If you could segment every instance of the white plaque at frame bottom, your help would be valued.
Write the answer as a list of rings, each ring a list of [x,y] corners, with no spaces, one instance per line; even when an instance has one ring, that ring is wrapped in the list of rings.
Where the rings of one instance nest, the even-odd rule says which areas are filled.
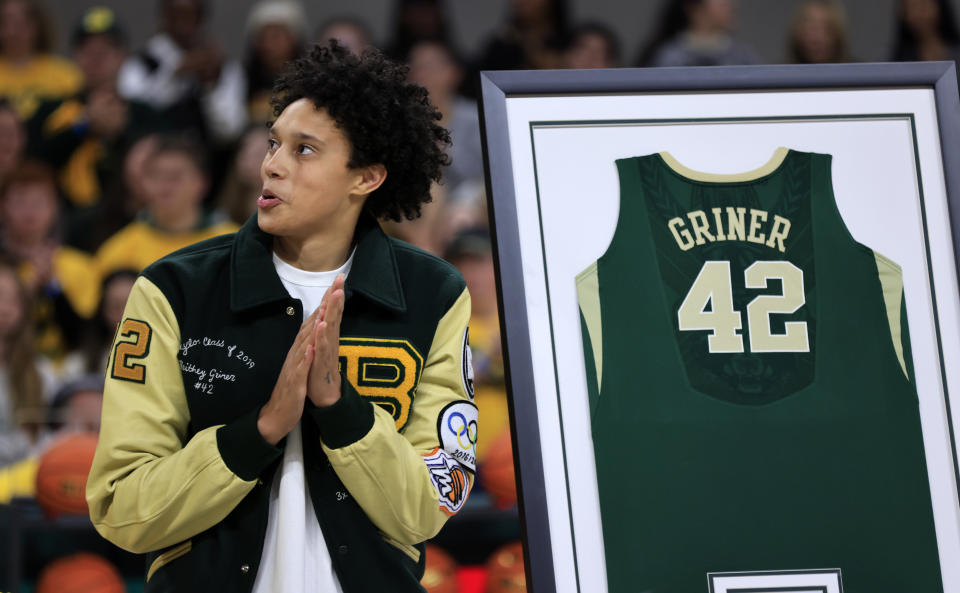
[[[709,593],[842,593],[842,581],[840,569],[822,569],[816,570],[766,571],[708,573]]]

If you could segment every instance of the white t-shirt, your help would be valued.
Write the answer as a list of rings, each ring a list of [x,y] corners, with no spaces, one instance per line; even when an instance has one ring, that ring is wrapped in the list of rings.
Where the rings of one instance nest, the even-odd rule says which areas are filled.
[[[268,521],[260,565],[252,593],[342,593],[320,526],[316,517],[305,478],[301,428],[299,424],[288,434],[282,464],[278,469],[271,489]],[[352,252],[346,263],[336,270],[324,272],[308,272],[287,264],[274,254],[273,263],[282,283],[290,295],[302,301],[304,320],[320,305],[323,295],[340,273],[348,275],[353,259]]]

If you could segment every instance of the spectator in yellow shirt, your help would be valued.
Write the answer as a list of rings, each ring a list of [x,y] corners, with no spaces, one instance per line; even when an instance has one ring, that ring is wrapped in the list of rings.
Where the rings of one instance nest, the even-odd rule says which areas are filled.
[[[65,199],[63,213],[63,234],[65,243],[90,251],[95,250],[107,235],[99,236],[99,243],[90,229],[99,222],[107,208],[103,203],[120,196],[126,200],[121,174],[125,155],[136,140],[165,124],[154,110],[141,102],[129,102],[120,96],[116,87],[117,74],[127,55],[125,36],[113,11],[106,7],[98,6],[87,10],[79,20],[72,37],[73,60],[82,72],[85,83],[82,91],[69,97],[41,101],[27,125],[28,137],[28,153],[52,166],[56,171],[61,194]],[[114,233],[122,224],[112,228]]]
[[[30,313],[36,337],[37,350],[57,363],[62,362],[69,351],[78,345],[84,326],[84,320],[92,315],[97,304],[99,285],[92,258],[84,252],[62,245],[58,232],[60,218],[58,198],[54,174],[48,166],[36,161],[27,161],[13,171],[0,191],[0,244],[6,257],[15,263],[18,274],[30,297],[31,308]]]
[[[233,221],[217,222],[216,217],[205,214],[202,203],[209,186],[209,175],[202,147],[185,136],[162,138],[146,163],[144,184],[146,207],[136,219],[105,241],[96,254],[97,263],[102,274],[125,268],[141,270],[154,261],[169,253],[193,243],[218,235],[236,231],[238,227]]]
[[[0,5],[0,97],[10,101],[23,119],[28,119],[33,113],[41,100],[70,96],[78,92],[82,85],[82,74],[72,63],[52,53],[54,36],[49,19],[36,0],[1,0]]]

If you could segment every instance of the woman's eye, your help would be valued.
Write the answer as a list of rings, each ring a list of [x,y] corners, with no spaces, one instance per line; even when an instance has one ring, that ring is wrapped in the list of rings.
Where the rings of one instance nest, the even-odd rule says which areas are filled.
[[[310,146],[306,145],[300,145],[298,148],[298,154],[312,154],[314,151]]]
[[[278,146],[278,142],[276,140],[272,138],[268,140],[268,150],[272,151],[273,150]]]

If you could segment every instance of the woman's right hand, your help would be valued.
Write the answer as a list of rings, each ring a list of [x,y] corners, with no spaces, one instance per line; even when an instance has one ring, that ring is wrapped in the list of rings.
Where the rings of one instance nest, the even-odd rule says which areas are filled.
[[[313,339],[314,324],[319,311],[319,307],[302,324],[293,344],[289,349],[269,401],[261,408],[257,423],[258,429],[263,438],[272,445],[275,445],[296,426],[302,416],[307,389],[307,379],[314,354]]]

